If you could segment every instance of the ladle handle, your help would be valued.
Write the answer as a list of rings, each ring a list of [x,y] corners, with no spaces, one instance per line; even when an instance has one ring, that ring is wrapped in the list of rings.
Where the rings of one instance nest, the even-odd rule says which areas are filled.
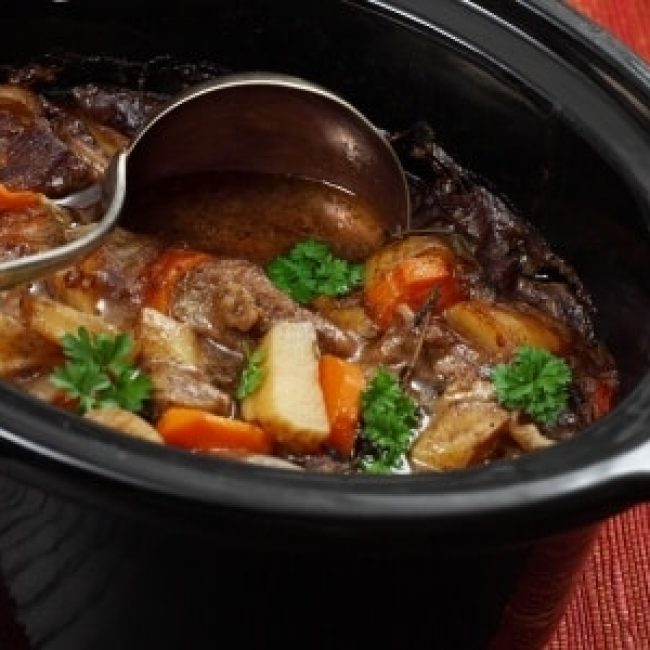
[[[33,281],[70,265],[91,253],[101,245],[118,220],[125,197],[126,154],[122,152],[116,155],[111,162],[102,185],[102,194],[105,200],[109,201],[103,217],[92,231],[76,240],[61,246],[35,254],[0,263],[0,289],[8,289],[25,282]]]

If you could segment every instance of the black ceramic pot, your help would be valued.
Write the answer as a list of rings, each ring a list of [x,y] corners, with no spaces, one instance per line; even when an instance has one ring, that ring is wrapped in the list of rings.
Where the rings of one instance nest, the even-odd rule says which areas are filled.
[[[107,54],[141,60],[168,53],[185,60],[207,59],[233,71],[261,69],[303,76],[341,93],[379,125],[396,130],[423,118],[433,125],[443,145],[533,221],[585,281],[599,309],[599,331],[616,356],[624,382],[617,410],[571,441],[544,452],[466,472],[385,479],[307,475],[251,467],[154,447],[102,431],[5,387],[0,387],[0,648],[56,650],[146,648],[357,647],[362,643],[383,648],[540,648],[557,621],[597,520],[650,496],[650,110],[650,71],[627,51],[554,0],[399,0],[400,8],[374,1],[324,2],[197,0],[170,3],[72,0],[67,2],[3,4],[0,63],[21,63],[58,47],[85,55]],[[111,79],[111,67],[94,60],[76,73]],[[167,83],[163,68],[150,84]]]

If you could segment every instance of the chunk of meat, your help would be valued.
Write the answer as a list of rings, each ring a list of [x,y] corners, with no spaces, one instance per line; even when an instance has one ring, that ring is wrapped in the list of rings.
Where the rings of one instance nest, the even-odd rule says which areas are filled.
[[[59,197],[83,188],[93,183],[97,177],[96,173],[71,151],[69,147],[56,136],[45,119],[39,118],[29,125],[20,125],[5,111],[0,110],[0,181],[14,189],[29,189],[41,192],[52,197]]]
[[[362,305],[362,293],[357,293],[341,298],[334,298],[323,296],[316,298],[311,306],[325,318],[343,330],[349,332],[353,332],[361,338],[372,339],[378,334],[378,330],[366,313]]]
[[[129,139],[118,131],[108,126],[99,123],[85,116],[81,116],[84,124],[93,138],[97,146],[105,156],[109,159],[117,153],[125,149],[129,143]]]
[[[76,266],[47,278],[47,286],[52,295],[59,300],[82,311],[90,313],[101,313],[104,319],[121,328],[128,328],[137,320],[147,285],[146,271],[152,262],[160,254],[161,246],[154,238],[133,234],[118,228],[111,233],[101,247]]]
[[[72,96],[81,111],[99,123],[107,125],[124,134],[132,135],[159,111],[165,102],[165,98],[152,93],[121,88],[104,87],[94,84],[89,84],[76,87],[72,90]]]
[[[197,336],[189,325],[177,321],[153,309],[144,308],[141,312],[136,332],[141,364],[150,375],[153,382],[153,393],[152,400],[156,413],[161,413],[170,406],[198,408],[215,413],[224,414],[229,413],[231,408],[230,397],[212,385],[202,362]]]
[[[10,85],[0,86],[0,181],[15,189],[29,189],[42,192],[53,197],[61,196],[83,188],[100,179],[105,171],[111,154],[104,148],[108,138],[114,146],[117,139],[99,131],[102,126],[98,124],[94,134],[85,122],[72,112],[43,99],[25,89]],[[97,140],[95,134],[101,136],[101,142]],[[125,145],[125,140],[115,146]]]
[[[143,369],[150,377],[153,383],[152,401],[154,406],[154,417],[157,417],[170,407],[194,408],[221,415],[230,415],[232,408],[232,403],[230,397],[209,383],[201,370],[193,367],[160,360],[151,362],[143,365]]]
[[[99,181],[107,169],[110,159],[106,153],[97,143],[93,135],[84,122],[80,119],[58,108],[53,108],[54,115],[50,117],[50,125],[54,133],[87,168],[94,181]]]
[[[258,336],[267,332],[274,323],[281,321],[310,321],[316,329],[320,343],[324,350],[342,356],[349,356],[355,352],[357,344],[355,339],[318,314],[300,307],[271,283],[260,267],[244,260],[214,259],[191,271],[179,284],[171,309],[172,315],[179,320],[193,325],[221,342],[236,349],[240,346],[243,332]]]
[[[0,211],[0,260],[5,261],[44,251],[66,243],[66,230],[70,224],[70,220],[66,212],[49,203],[43,202],[26,209]]]

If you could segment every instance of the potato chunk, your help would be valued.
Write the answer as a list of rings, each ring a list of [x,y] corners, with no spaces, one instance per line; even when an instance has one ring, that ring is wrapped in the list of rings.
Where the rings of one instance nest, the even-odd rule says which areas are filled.
[[[258,423],[272,434],[279,443],[292,451],[305,452],[316,449],[329,435],[329,425],[323,396],[319,381],[316,330],[311,322],[287,322],[283,321],[275,324],[266,335],[260,345],[264,352],[263,370],[265,374],[262,386],[242,402],[242,412],[244,419]]]
[[[78,311],[63,304],[42,296],[30,296],[25,298],[22,304],[23,314],[28,328],[36,332],[46,339],[59,345],[63,336],[68,333],[76,334],[79,328],[84,327],[90,332],[95,334],[104,333],[112,336],[118,333],[116,328],[98,316]]]
[[[199,366],[199,347],[195,332],[189,325],[179,322],[154,309],[146,308],[141,310],[140,319],[136,335],[140,344],[140,353],[146,361],[163,360],[171,363],[184,364],[195,367]]]
[[[445,312],[446,319],[451,327],[474,346],[480,350],[499,357],[510,357],[520,345],[529,345],[543,348],[555,354],[561,353],[567,346],[568,336],[560,324],[543,315],[519,311],[507,306],[478,300],[457,303]]]
[[[27,330],[22,323],[8,315],[0,313],[0,376],[5,377],[18,373],[37,370],[47,368],[60,359],[60,349],[41,337],[38,333]]]
[[[417,439],[411,449],[410,457],[416,469],[429,469],[444,470],[461,469],[477,463],[486,458],[492,453],[501,438],[508,430],[509,413],[492,402],[466,402],[451,405],[440,412],[433,422]]]

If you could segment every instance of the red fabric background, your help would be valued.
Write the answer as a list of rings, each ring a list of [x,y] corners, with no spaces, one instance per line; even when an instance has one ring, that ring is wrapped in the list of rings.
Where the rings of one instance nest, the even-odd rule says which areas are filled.
[[[650,505],[643,505],[608,521],[603,527],[566,613],[547,650],[650,650]],[[570,0],[574,6],[589,15],[650,61],[650,0]]]

